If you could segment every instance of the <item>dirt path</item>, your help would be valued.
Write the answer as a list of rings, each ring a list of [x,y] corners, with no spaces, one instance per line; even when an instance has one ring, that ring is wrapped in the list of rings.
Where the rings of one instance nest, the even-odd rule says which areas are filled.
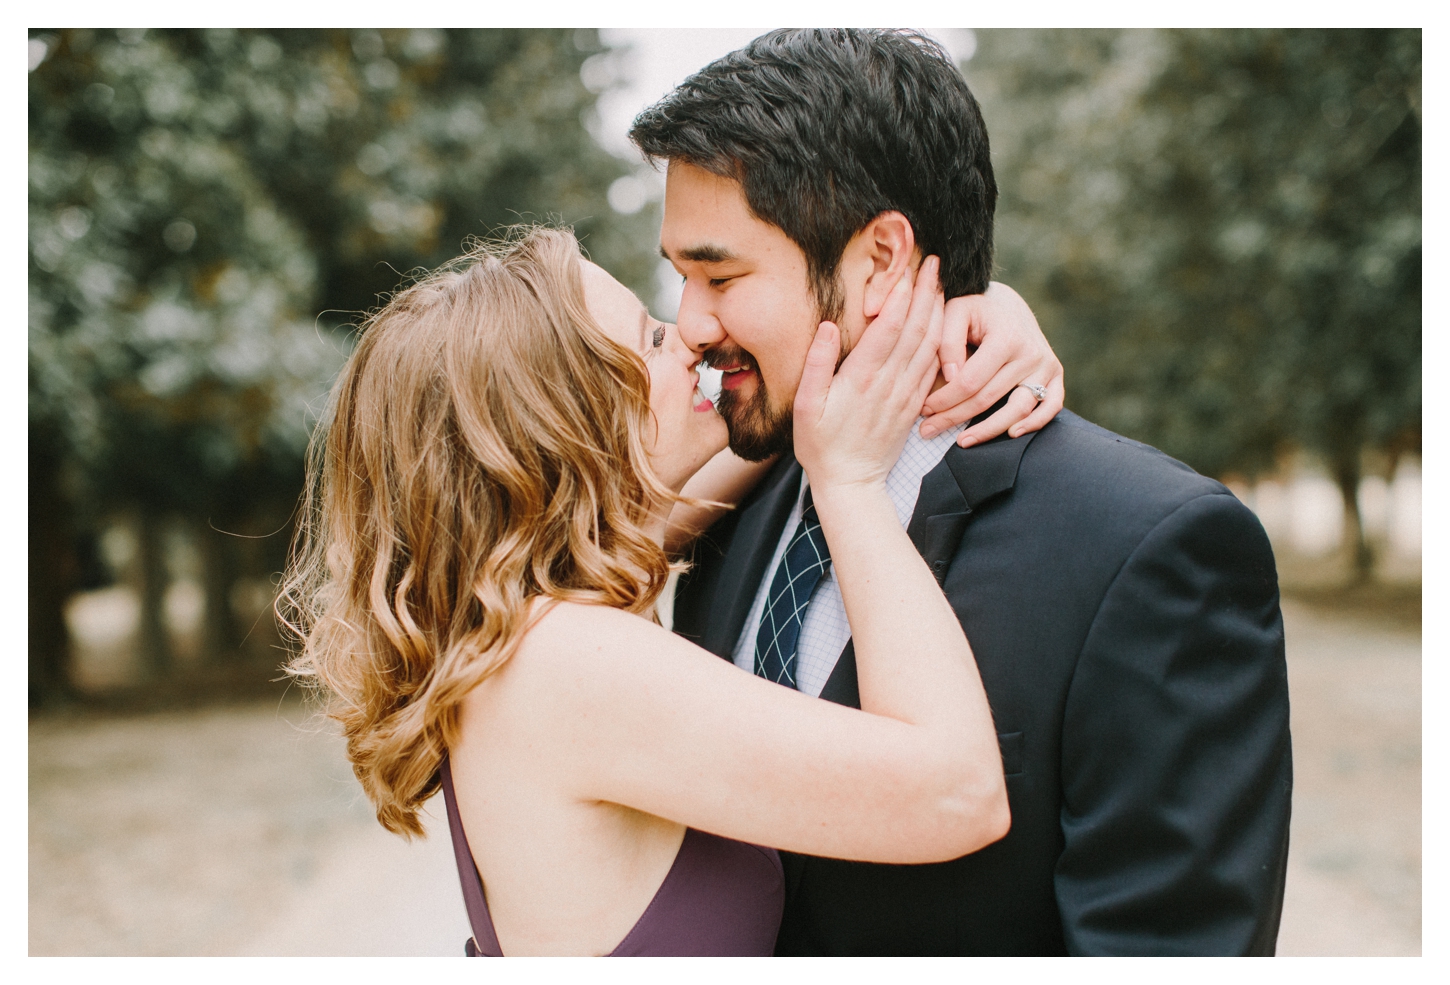
[[[1290,859],[1278,953],[1286,955],[1420,955],[1421,944],[1421,634],[1415,629],[1328,616],[1286,602],[1284,606],[1290,685],[1295,780]]]
[[[429,839],[408,844],[377,826],[334,737],[317,731],[297,702],[116,719],[51,719],[32,724],[30,737],[30,953],[97,955],[402,955],[459,954],[468,931],[440,801]]]
[[[132,717],[46,717],[31,722],[29,756],[30,954],[115,955],[458,955],[468,931],[440,802],[432,804],[431,838],[408,845],[375,824],[334,738],[306,727],[306,715],[295,702]],[[1420,954],[1420,634],[1415,630],[1333,617],[1286,602],[1296,781],[1290,867],[1280,945],[1280,954]]]

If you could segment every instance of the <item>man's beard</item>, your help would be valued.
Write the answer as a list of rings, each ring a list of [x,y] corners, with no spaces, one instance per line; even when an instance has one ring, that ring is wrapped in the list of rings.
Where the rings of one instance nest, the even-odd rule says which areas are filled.
[[[778,411],[771,409],[768,392],[758,366],[750,355],[738,347],[728,346],[712,350],[706,358],[717,363],[746,367],[754,371],[756,378],[754,393],[743,400],[735,390],[722,389],[715,402],[716,409],[727,424],[730,450],[746,461],[761,462],[774,455],[789,451],[793,444],[793,414],[790,404]]]

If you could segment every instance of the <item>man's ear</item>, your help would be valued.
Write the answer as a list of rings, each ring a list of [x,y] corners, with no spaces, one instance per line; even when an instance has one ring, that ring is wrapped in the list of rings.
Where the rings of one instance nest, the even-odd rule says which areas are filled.
[[[893,210],[882,213],[873,219],[854,237],[871,261],[871,272],[866,281],[863,299],[863,314],[868,320],[877,317],[898,280],[913,269],[918,261],[914,231],[909,221],[902,213]]]

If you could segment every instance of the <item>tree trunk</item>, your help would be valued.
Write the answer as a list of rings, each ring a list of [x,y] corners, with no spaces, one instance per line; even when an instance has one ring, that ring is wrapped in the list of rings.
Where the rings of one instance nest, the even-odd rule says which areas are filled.
[[[28,702],[32,708],[64,699],[72,694],[70,674],[70,642],[64,607],[76,584],[79,568],[75,552],[72,507],[60,489],[60,462],[50,443],[31,430],[28,445]]]
[[[1373,554],[1365,536],[1358,500],[1358,493],[1362,475],[1358,454],[1341,456],[1334,464],[1334,477],[1343,501],[1345,521],[1345,540],[1349,551],[1350,573],[1351,581],[1357,584],[1368,581],[1372,577],[1374,564]]]
[[[236,537],[203,525],[197,532],[202,561],[205,598],[203,646],[204,659],[218,663],[233,662],[240,658],[242,638],[231,606],[231,595],[239,576],[240,552]]]
[[[144,674],[153,677],[163,676],[171,669],[172,659],[170,641],[163,611],[164,597],[169,582],[161,518],[144,504],[141,509],[138,536],[140,587],[140,617],[138,629],[137,650]]]

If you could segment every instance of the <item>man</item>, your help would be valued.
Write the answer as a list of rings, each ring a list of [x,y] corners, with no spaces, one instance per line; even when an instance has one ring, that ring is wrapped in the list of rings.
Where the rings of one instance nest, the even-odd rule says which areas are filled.
[[[1225,488],[1164,455],[1064,411],[1038,432],[960,447],[940,413],[962,396],[948,384],[929,399],[932,416],[909,441],[888,483],[903,521],[963,623],[991,701],[1011,800],[1012,830],[1001,842],[944,865],[890,866],[787,855],[787,904],[777,954],[1273,954],[1282,900],[1291,788],[1287,684],[1275,567],[1262,527]],[[803,474],[789,454],[792,402],[807,349],[821,319],[839,323],[845,350],[877,313],[892,282],[935,253],[947,297],[981,293],[989,282],[996,189],[978,105],[945,53],[927,39],[895,32],[830,30],[773,32],[705,68],[636,120],[630,136],[652,160],[669,162],[661,249],[686,280],[678,321],[683,338],[725,373],[719,405],[737,454],[753,461],[783,455],[753,493],[704,535],[675,601],[675,630],[756,673],[779,638],[759,626],[788,624],[797,642],[771,655],[776,679],[827,700],[857,705],[855,666],[839,592],[824,561],[798,587],[817,579],[804,614],[776,610],[769,588],[787,569],[787,545],[807,533]],[[1022,387],[1004,400],[1033,399]]]

